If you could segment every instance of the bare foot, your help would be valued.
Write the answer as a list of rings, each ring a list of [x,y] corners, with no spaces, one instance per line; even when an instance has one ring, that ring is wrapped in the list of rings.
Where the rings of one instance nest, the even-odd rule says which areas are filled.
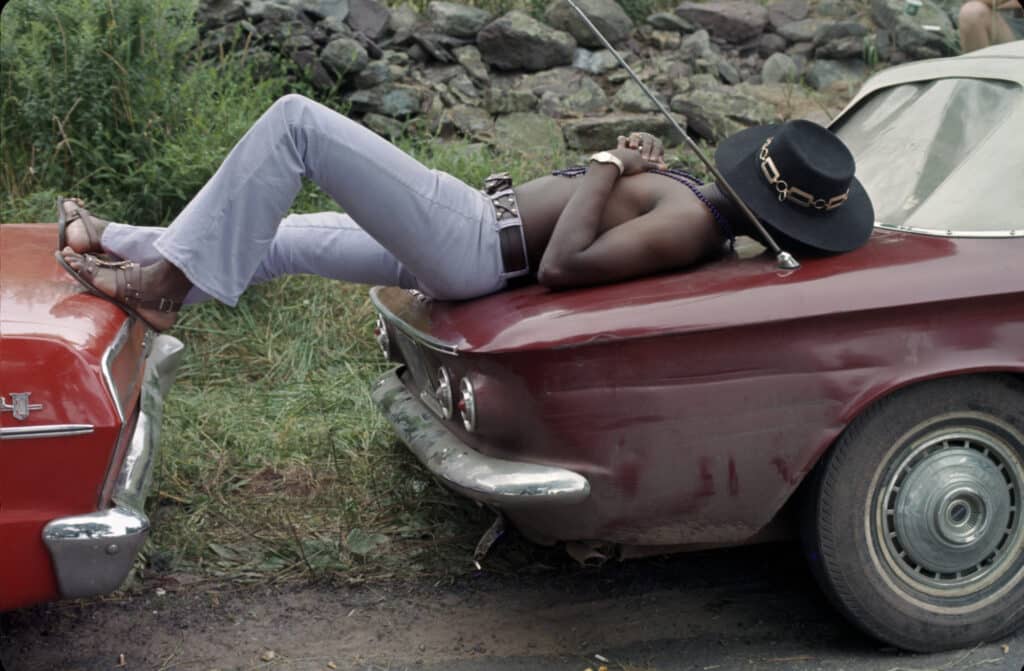
[[[134,312],[156,331],[164,331],[175,323],[184,298],[192,285],[181,271],[164,260],[144,267],[129,261],[109,261],[90,255],[79,254],[69,245],[59,253],[63,259],[95,293],[99,293]]]
[[[65,233],[66,239],[66,244],[79,253],[100,253],[104,251],[101,245],[102,234],[110,222],[99,218],[92,214],[83,206],[83,202],[77,198],[69,198],[62,202],[65,217],[68,222]]]

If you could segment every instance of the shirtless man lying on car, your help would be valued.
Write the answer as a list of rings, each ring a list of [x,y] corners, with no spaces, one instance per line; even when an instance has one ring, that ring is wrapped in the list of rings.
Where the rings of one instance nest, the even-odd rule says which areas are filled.
[[[685,173],[665,169],[663,143],[645,132],[618,138],[617,146],[591,156],[588,167],[564,170],[514,187],[498,175],[484,192],[423,165],[365,127],[307,98],[291,94],[276,101],[240,140],[211,178],[167,229],[111,223],[91,215],[77,199],[60,199],[58,261],[91,293],[115,302],[159,332],[172,326],[183,304],[213,298],[234,306],[247,286],[286,274],[307,273],[346,281],[414,288],[438,300],[462,300],[490,294],[527,279],[557,289],[602,284],[685,267],[718,254],[736,234],[755,235],[714,184],[703,184]],[[719,168],[773,233],[823,252],[844,252],[865,242],[873,221],[870,205],[853,176],[853,158],[837,136],[809,121],[751,128],[723,141],[716,156]],[[305,176],[317,184],[345,211],[286,216]]]

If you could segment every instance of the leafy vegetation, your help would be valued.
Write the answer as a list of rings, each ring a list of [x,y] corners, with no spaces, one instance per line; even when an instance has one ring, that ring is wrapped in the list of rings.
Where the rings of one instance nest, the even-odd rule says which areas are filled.
[[[121,0],[109,3],[102,0],[16,0],[4,7],[0,41],[0,112],[0,194],[0,220],[49,218],[56,193],[76,193],[123,220],[146,225],[166,223],[211,173],[230,146],[287,85],[283,77],[257,81],[250,76],[245,53],[223,57],[217,64],[200,64],[193,49],[198,34],[194,21],[195,0]]]

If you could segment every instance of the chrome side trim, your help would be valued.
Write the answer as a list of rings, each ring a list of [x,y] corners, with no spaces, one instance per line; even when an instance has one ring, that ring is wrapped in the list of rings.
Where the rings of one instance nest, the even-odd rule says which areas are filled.
[[[123,425],[125,419],[124,409],[115,386],[111,370],[111,363],[128,341],[131,326],[134,322],[134,318],[128,318],[123,323],[113,341],[104,354],[101,363],[101,369],[109,393],[117,410],[118,418]]]
[[[43,425],[20,427],[0,428],[0,440],[7,440],[84,435],[93,432],[95,426],[88,424],[59,424],[55,425]]]
[[[117,589],[128,575],[148,533],[149,521],[144,511],[144,503],[151,484],[153,466],[156,462],[163,400],[173,380],[183,348],[182,342],[168,335],[160,335],[154,341],[151,353],[146,362],[138,420],[113,491],[114,508],[52,520],[43,529],[42,538],[50,553],[62,598],[76,598],[105,593]]]
[[[419,344],[429,349],[451,356],[458,356],[459,351],[456,347],[423,333],[398,317],[379,300],[377,294],[377,286],[370,290],[370,299],[379,312],[384,316],[387,322],[393,325]]]
[[[957,231],[937,229],[929,229],[887,224],[876,221],[875,226],[881,229],[940,237],[957,238],[982,238],[986,239],[1024,237],[1024,228],[1016,229],[973,231]]]
[[[534,505],[573,504],[587,499],[590,493],[590,484],[584,476],[564,468],[492,458],[473,450],[461,441],[429,410],[406,389],[395,368],[377,381],[372,392],[373,400],[395,429],[401,439],[424,465],[447,486],[475,500],[506,508],[525,507]]]

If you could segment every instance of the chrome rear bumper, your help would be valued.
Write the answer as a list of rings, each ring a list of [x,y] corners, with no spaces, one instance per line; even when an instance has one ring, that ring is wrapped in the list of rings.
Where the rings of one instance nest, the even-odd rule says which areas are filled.
[[[590,485],[585,477],[567,469],[522,462],[514,462],[485,456],[467,446],[446,427],[442,421],[407,390],[399,377],[400,368],[387,373],[376,382],[372,394],[374,402],[393,426],[401,439],[427,468],[446,485],[472,499],[505,508],[541,505],[578,503],[589,497]]]
[[[149,521],[144,511],[145,500],[151,486],[153,469],[158,452],[163,400],[173,381],[184,344],[169,335],[159,335],[154,341],[146,364],[140,402],[140,414],[113,491],[114,508],[89,514],[57,519],[50,522],[43,529],[43,540],[51,555],[62,598],[76,598],[106,593],[116,590],[127,577],[148,533]]]

